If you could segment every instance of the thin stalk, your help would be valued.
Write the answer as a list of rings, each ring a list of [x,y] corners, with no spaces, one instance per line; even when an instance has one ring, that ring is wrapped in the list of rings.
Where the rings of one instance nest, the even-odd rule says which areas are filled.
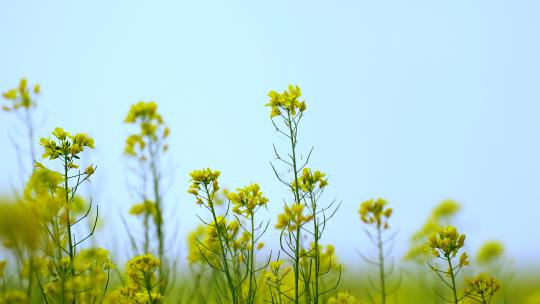
[[[145,272],[143,272],[144,279],[145,283],[145,288],[149,297],[149,302],[152,303],[153,303],[152,294],[152,284],[151,279],[152,275]]]
[[[251,225],[251,248],[249,252],[249,273],[250,277],[249,286],[249,295],[248,299],[249,303],[254,303],[255,298],[254,281],[254,267],[255,267],[254,263],[254,259],[255,235],[254,236],[255,231],[254,216],[252,212],[250,217]]]
[[[33,279],[34,265],[34,257],[33,253],[30,253],[29,256],[29,263],[30,267],[28,277],[27,296],[31,302],[32,296]]]
[[[157,166],[157,154],[154,146],[155,142],[150,137],[149,140],[150,166],[152,177],[154,199],[156,211],[155,219],[156,225],[156,232],[158,240],[158,256],[162,264],[163,265],[165,263],[164,258],[164,239],[163,224],[161,203],[161,199],[159,186],[159,174]],[[163,266],[159,270],[160,282],[163,282],[164,274]],[[163,292],[167,284],[160,284],[160,291]]]
[[[238,304],[238,300],[236,294],[235,286],[230,273],[227,259],[226,252],[223,242],[222,236],[222,232],[219,225],[215,211],[212,197],[208,188],[208,185],[204,185],[205,191],[207,195],[208,201],[214,222],[216,226],[217,233],[218,239],[220,245],[222,262],[223,264],[224,270],[231,294],[232,300],[234,304]]]
[[[27,129],[29,142],[29,150],[31,158],[31,163],[32,173],[35,169],[34,162],[36,158],[35,159],[34,140],[34,132],[33,127],[30,110],[28,107],[25,111],[25,121]]]
[[[379,262],[378,262],[380,278],[381,290],[381,294],[382,304],[386,304],[386,292],[385,273],[385,269],[384,265],[385,261],[384,256],[384,251],[382,237],[382,233],[381,226],[377,224],[377,238],[378,256]]]
[[[143,246],[144,250],[144,254],[149,253],[149,219],[150,215],[147,209],[144,215],[144,221],[143,223],[145,232],[144,235],[144,242]]]
[[[310,200],[311,200],[314,228],[314,242],[315,258],[314,256],[315,262],[315,271],[314,275],[315,279],[315,287],[313,299],[315,304],[319,304],[319,287],[320,265],[320,260],[319,241],[320,237],[319,232],[319,226],[317,221],[316,212],[316,203],[312,192],[310,192]]]
[[[293,187],[293,191],[295,198],[295,204],[301,204],[300,200],[300,196],[298,186],[298,176],[296,154],[296,135],[292,128],[292,122],[290,112],[287,112],[287,125],[289,129],[292,157],[292,161],[294,176],[295,186]],[[295,288],[295,304],[299,304],[299,278],[300,256],[300,239],[301,229],[300,225],[297,225],[296,233],[295,237],[294,260],[294,266]]]
[[[453,295],[455,304],[458,304],[458,300],[456,286],[455,279],[454,270],[452,265],[450,256],[446,256],[446,259],[448,263],[449,269],[449,274],[451,278]]]
[[[65,197],[66,207],[65,205],[66,215],[67,228],[68,238],[68,250],[70,261],[70,268],[69,272],[72,277],[74,274],[74,249],[71,232],[70,213],[69,205],[68,174],[68,160],[67,155],[64,155],[64,185]],[[73,299],[72,303],[75,303],[75,299]]]

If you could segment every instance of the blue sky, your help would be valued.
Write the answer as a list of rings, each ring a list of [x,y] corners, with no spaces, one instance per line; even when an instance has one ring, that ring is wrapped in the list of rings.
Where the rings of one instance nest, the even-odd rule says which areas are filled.
[[[451,197],[464,205],[458,224],[467,232],[471,251],[485,240],[501,239],[518,263],[540,260],[540,239],[530,235],[540,230],[540,85],[540,3],[536,1],[208,1],[2,1],[1,6],[0,90],[15,86],[20,77],[27,77],[31,83],[40,82],[43,92],[38,101],[43,122],[37,134],[44,137],[56,126],[93,135],[97,148],[87,156],[99,167],[91,187],[93,197],[109,220],[105,236],[119,226],[113,219],[133,202],[126,193],[126,162],[122,155],[124,140],[132,129],[121,123],[131,104],[140,100],[155,100],[171,128],[171,161],[178,165],[166,200],[170,210],[176,211],[174,224],[183,234],[196,225],[197,208],[187,193],[189,170],[208,166],[222,171],[222,183],[233,188],[257,181],[270,199],[269,217],[275,218],[287,193],[274,178],[269,162],[273,157],[271,143],[285,144],[273,130],[265,104],[268,90],[284,90],[289,83],[300,85],[309,108],[301,132],[301,148],[306,152],[314,145],[312,167],[328,173],[331,184],[325,198],[344,201],[337,219],[328,231],[326,242],[335,243],[340,255],[352,261],[358,258],[354,250],[368,247],[357,213],[359,202],[372,197],[386,197],[396,210],[393,227],[399,230],[396,255],[403,253],[410,234],[421,226],[434,204]],[[1,164],[0,187],[6,192],[17,171],[16,155],[9,145],[8,129],[12,127],[13,120],[3,113],[0,120]],[[272,244],[273,231],[266,242]]]

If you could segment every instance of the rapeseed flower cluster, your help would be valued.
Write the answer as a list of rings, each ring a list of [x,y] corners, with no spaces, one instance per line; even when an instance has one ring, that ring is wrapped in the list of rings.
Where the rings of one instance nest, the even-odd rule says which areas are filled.
[[[150,156],[149,153],[155,153],[159,149],[165,152],[168,150],[168,145],[164,141],[170,134],[170,129],[166,126],[162,117],[157,111],[157,105],[154,101],[147,102],[141,101],[132,105],[124,121],[125,123],[132,124],[138,124],[141,132],[130,135],[126,140],[124,152],[127,156],[137,157],[144,161]],[[150,147],[150,152],[145,154],[145,148]]]
[[[430,254],[428,249],[425,245],[429,237],[433,231],[436,231],[441,228],[452,224],[455,218],[461,209],[461,205],[452,200],[447,199],[440,202],[432,211],[426,222],[420,230],[413,234],[411,238],[411,246],[405,256],[405,260],[414,261],[419,264],[423,264]]]
[[[468,298],[478,303],[487,304],[491,303],[492,299],[495,294],[500,288],[500,284],[497,280],[485,273],[481,273],[475,277],[467,279],[466,282],[467,286],[464,293],[466,294]]]
[[[292,116],[296,116],[297,112],[303,113],[306,109],[305,101],[300,101],[299,99],[302,94],[299,86],[289,85],[287,90],[281,93],[272,90],[268,93],[268,97],[270,97],[270,101],[265,105],[271,107],[271,112],[270,117],[272,118],[276,116],[282,115],[284,112]]]
[[[260,190],[260,185],[253,183],[243,188],[238,188],[236,192],[228,192],[227,197],[233,204],[233,212],[239,215],[243,215],[247,217],[253,216],[254,212],[257,207],[266,207],[268,200],[263,194]]]
[[[126,123],[134,123],[140,120],[147,121],[155,121],[159,123],[163,123],[162,117],[157,111],[158,105],[152,101],[148,102],[140,101],[132,105],[129,112],[124,121]]]
[[[274,226],[278,229],[287,229],[290,231],[294,231],[301,227],[305,224],[309,222],[313,219],[313,214],[306,214],[308,215],[303,214],[304,209],[306,205],[300,204],[294,204],[290,207],[287,205],[284,206],[284,212],[278,215],[277,224]]]
[[[218,177],[220,176],[220,172],[216,170],[212,170],[209,168],[205,168],[207,169],[195,170],[190,173],[191,179],[191,184],[187,192],[194,195],[197,197],[197,204],[202,204],[203,202],[201,197],[198,192],[202,190],[209,191],[216,193],[219,189]]]
[[[129,211],[130,214],[136,216],[140,215],[149,214],[153,215],[153,216],[155,220],[156,208],[155,203],[152,201],[147,199],[144,202],[132,205],[132,206]]]
[[[389,227],[388,220],[391,216],[394,209],[386,207],[389,204],[386,200],[379,198],[377,199],[371,199],[363,202],[360,207],[359,212],[362,221],[367,224],[375,224],[379,228],[388,229]]]
[[[310,168],[304,168],[301,174],[298,179],[298,185],[296,185],[296,181],[293,181],[291,184],[293,188],[298,188],[304,192],[313,192],[317,189],[321,189],[325,188],[328,184],[328,180],[329,179],[325,178],[326,174],[321,172],[322,171],[317,170],[313,172]]]
[[[505,249],[503,244],[498,241],[490,241],[483,244],[478,251],[476,255],[476,261],[480,264],[484,265],[489,264],[501,258],[504,254]]]
[[[459,250],[464,246],[465,236],[464,234],[459,234],[454,226],[449,226],[432,233],[429,239],[429,246],[432,251],[433,256],[438,257],[442,256],[448,258],[452,258],[457,255]],[[459,259],[459,265],[464,266],[469,264],[467,252],[463,252]]]
[[[127,283],[113,294],[108,300],[109,303],[120,302],[120,303],[155,304],[162,303],[164,299],[163,295],[159,292],[158,287],[160,283],[158,271],[161,269],[161,261],[150,254],[146,254],[144,255],[136,256],[126,263]]]
[[[35,84],[32,89],[28,87],[27,79],[22,78],[19,83],[18,88],[10,89],[2,94],[5,99],[10,101],[13,103],[9,106],[5,105],[1,107],[5,111],[9,111],[16,110],[20,108],[29,109],[36,106],[34,99],[32,98],[32,94],[36,95],[40,94],[41,89],[39,84]]]
[[[161,265],[160,261],[151,254],[147,254],[145,255],[137,256],[127,262],[126,267],[127,275],[131,282],[138,284],[142,284],[146,282],[150,277],[152,280],[156,280],[153,276],[154,271]]]
[[[84,151],[85,148],[94,148],[94,140],[83,133],[77,133],[76,135],[72,135],[64,130],[63,128],[57,127],[51,134],[57,139],[43,138],[40,139],[40,143],[44,148],[45,150],[42,157],[52,160],[59,158],[67,164],[68,168],[78,168],[79,166],[74,163],[74,159],[79,159],[78,153],[79,154]],[[91,166],[84,171],[88,176],[94,173],[94,168]],[[39,168],[43,166],[38,163]]]

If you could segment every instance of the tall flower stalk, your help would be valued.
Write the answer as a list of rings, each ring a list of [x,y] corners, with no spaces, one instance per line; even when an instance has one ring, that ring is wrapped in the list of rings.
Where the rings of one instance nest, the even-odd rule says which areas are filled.
[[[208,251],[218,255],[219,265],[213,264],[204,253],[202,253],[205,259],[211,267],[215,268],[225,275],[230,298],[234,304],[240,303],[237,293],[237,289],[234,280],[233,272],[227,254],[228,250],[227,246],[228,242],[228,236],[227,229],[237,230],[231,227],[227,227],[224,216],[218,216],[216,211],[215,198],[219,190],[218,178],[221,172],[208,169],[202,170],[196,170],[190,173],[192,179],[192,183],[188,191],[196,197],[197,204],[205,207],[211,214],[212,221],[207,224],[211,232],[209,234],[210,238],[207,246],[200,245]],[[217,251],[211,249],[217,240]]]
[[[64,200],[58,209],[59,215],[55,215],[52,219],[52,229],[49,233],[53,243],[57,246],[58,250],[57,262],[53,263],[58,267],[57,273],[61,282],[62,294],[62,301],[68,300],[73,303],[76,303],[75,291],[66,286],[68,282],[77,276],[75,261],[78,246],[93,235],[97,222],[97,214],[89,235],[76,239],[73,227],[88,216],[91,206],[88,207],[88,212],[80,218],[75,218],[72,214],[73,205],[76,200],[76,194],[79,186],[90,178],[94,173],[95,167],[91,165],[87,167],[84,171],[79,170],[79,165],[75,162],[80,159],[80,153],[87,148],[94,149],[94,143],[93,139],[82,133],[72,135],[61,128],[57,128],[52,132],[53,138],[41,138],[40,143],[44,148],[43,158],[47,158],[50,160],[58,160],[61,167],[61,171],[57,172],[47,168],[40,163],[35,164],[38,170],[44,170],[50,174],[55,175],[59,177],[56,182],[59,189],[57,199]],[[67,266],[64,259],[67,254]]]
[[[379,285],[381,304],[387,304],[387,298],[399,288],[399,284],[391,290],[389,290],[388,283],[388,276],[392,274],[393,270],[393,264],[387,268],[386,254],[388,249],[384,246],[393,240],[393,235],[385,239],[384,236],[384,232],[390,229],[389,220],[393,212],[393,208],[387,207],[388,203],[386,200],[380,198],[378,199],[371,199],[363,202],[360,206],[359,212],[361,221],[375,229],[375,236],[366,228],[366,233],[377,248],[377,258],[373,260],[368,258],[363,255],[364,259],[369,263],[378,267]],[[373,283],[373,288],[377,287]]]
[[[17,154],[22,171],[26,171],[23,163],[27,161],[27,167],[33,170],[36,159],[35,146],[35,124],[33,115],[37,104],[35,100],[37,96],[42,92],[39,84],[35,84],[32,89],[29,87],[26,79],[22,77],[17,88],[10,89],[1,95],[11,104],[2,106],[2,109],[7,112],[13,112],[22,123],[25,129],[24,134],[27,140],[27,152],[29,156],[28,161],[22,159],[23,152]],[[21,149],[16,141],[14,141],[15,148],[19,152],[21,152]],[[14,137],[20,137],[17,133]]]
[[[290,181],[281,175],[275,165],[271,163],[272,168],[278,180],[292,192],[294,198],[290,204],[285,203],[284,212],[279,215],[276,228],[281,230],[280,239],[282,251],[292,260],[294,277],[294,303],[299,303],[302,295],[308,303],[319,303],[320,297],[336,287],[341,276],[341,270],[335,286],[326,291],[321,288],[321,277],[329,273],[332,267],[326,270],[321,269],[321,258],[320,241],[327,222],[335,213],[340,205],[334,207],[335,200],[324,207],[320,207],[319,200],[324,189],[328,183],[324,173],[307,168],[313,148],[303,160],[298,151],[298,136],[299,126],[306,110],[306,103],[300,99],[302,90],[297,86],[289,85],[288,89],[281,93],[270,91],[268,95],[270,99],[266,105],[271,108],[270,116],[273,125],[278,133],[286,137],[288,141],[288,152],[280,153],[274,145],[275,159],[285,167],[287,171],[291,173]],[[303,242],[307,238],[313,239],[313,246],[305,248]],[[306,225],[311,222],[312,229]]]
[[[8,105],[3,105],[2,109],[7,112],[12,112],[23,126],[24,132],[22,136],[17,133],[20,128],[14,128],[11,137],[15,148],[17,152],[19,167],[19,172],[23,186],[25,181],[29,174],[29,167],[33,172],[36,159],[35,154],[35,131],[34,112],[37,105],[36,100],[41,91],[40,84],[35,84],[32,89],[28,84],[27,79],[21,78],[17,88],[9,89],[1,95],[8,101]],[[31,300],[34,281],[33,275],[34,261],[34,251],[23,252],[23,248],[18,248],[19,253],[17,257],[21,258],[25,256],[28,258],[29,270],[25,276],[22,271],[22,267],[19,267],[19,279],[27,281],[26,294]],[[25,149],[22,149],[16,139],[22,137],[26,137],[27,153],[23,153]],[[25,263],[19,259],[18,264],[21,265]],[[28,159],[22,159],[27,155]]]
[[[164,214],[161,163],[162,155],[167,152],[169,146],[166,142],[170,132],[162,117],[157,111],[157,104],[153,102],[146,102],[142,101],[132,105],[129,112],[124,121],[129,124],[136,124],[139,128],[139,132],[132,134],[127,138],[124,153],[128,157],[136,159],[138,168],[137,175],[140,179],[140,184],[132,188],[142,202],[132,206],[130,214],[143,217],[144,236],[142,252],[146,254],[153,252],[151,245],[151,240],[154,236],[157,241],[156,255],[160,261],[159,273],[160,291],[163,292],[167,286],[165,245],[166,237],[164,226]],[[137,246],[132,236],[132,245]],[[151,220],[154,229],[152,234]]]

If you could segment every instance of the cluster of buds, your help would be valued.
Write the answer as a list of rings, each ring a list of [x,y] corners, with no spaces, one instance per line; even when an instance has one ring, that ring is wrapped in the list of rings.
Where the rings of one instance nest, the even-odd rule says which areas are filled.
[[[460,249],[464,246],[465,236],[464,234],[459,234],[454,226],[449,226],[445,228],[440,228],[429,237],[428,244],[432,252],[435,257],[444,257],[448,259],[455,257]],[[469,264],[467,252],[463,252],[459,259],[459,266],[461,267]]]

